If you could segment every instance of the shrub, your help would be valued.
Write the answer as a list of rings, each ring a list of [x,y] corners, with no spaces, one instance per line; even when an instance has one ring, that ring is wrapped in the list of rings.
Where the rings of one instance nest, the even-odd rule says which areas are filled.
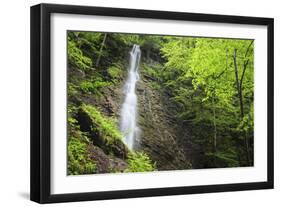
[[[77,114],[77,109],[78,109],[75,105],[71,104],[68,104],[67,111],[67,118],[68,128],[68,132],[71,133],[71,131],[75,130],[79,130],[79,127],[77,119],[75,117],[76,112]]]
[[[77,95],[78,91],[76,89],[77,87],[73,84],[69,82],[68,81],[67,87],[68,97],[75,97]]]
[[[82,92],[87,93],[92,93],[98,95],[100,95],[100,90],[101,88],[109,86],[112,83],[105,81],[104,81],[100,78],[94,78],[96,79],[82,81],[80,85],[80,90],[81,88]]]
[[[229,150],[225,152],[207,153],[206,152],[206,157],[209,163],[211,163],[211,166],[222,167],[237,167],[239,166],[239,162],[237,156],[237,154],[233,151]],[[211,162],[215,162],[215,164],[213,163]]]
[[[113,80],[113,82],[117,81],[121,79],[123,75],[123,72],[120,65],[114,64],[116,65],[112,65],[114,66],[109,67],[107,71],[110,76]]]
[[[152,171],[156,170],[155,164],[154,162],[153,164],[148,155],[142,152],[130,152],[128,156],[128,167],[126,171],[127,172],[145,172]]]
[[[87,144],[83,142],[77,138],[72,137],[69,139],[68,146],[68,174],[72,175],[85,174],[91,174],[96,172],[96,166],[89,157],[87,150]]]
[[[158,64],[149,64],[151,65],[146,64],[142,64],[142,71],[144,74],[149,76],[157,81],[159,81],[160,77],[160,73],[163,67],[162,65]]]
[[[98,95],[100,95],[100,89],[101,89],[110,85],[111,83],[107,81],[105,81],[101,78],[97,77],[91,80],[85,80],[80,83],[80,89],[85,93],[92,93]]]

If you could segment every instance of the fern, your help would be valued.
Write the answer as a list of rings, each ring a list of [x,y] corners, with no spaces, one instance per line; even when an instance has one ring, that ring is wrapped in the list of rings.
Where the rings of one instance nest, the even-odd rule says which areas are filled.
[[[154,162],[153,164],[148,155],[142,152],[130,152],[128,156],[128,167],[125,172],[145,172],[152,171],[156,170],[156,167]]]
[[[69,63],[74,66],[79,68],[80,69],[85,70],[89,69],[92,65],[92,60],[89,58],[83,55],[83,52],[76,46],[75,42],[68,39],[68,48],[67,50]]]
[[[96,172],[96,164],[92,162],[87,152],[87,147],[86,143],[83,142],[77,138],[71,137],[68,143],[68,174],[72,175],[85,174],[91,174]]]

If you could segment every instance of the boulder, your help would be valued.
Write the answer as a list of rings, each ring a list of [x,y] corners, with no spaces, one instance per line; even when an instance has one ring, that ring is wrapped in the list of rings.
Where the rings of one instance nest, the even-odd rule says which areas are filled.
[[[90,156],[90,159],[95,163],[97,168],[96,171],[97,173],[101,173],[120,172],[124,172],[127,168],[128,167],[126,162],[123,160],[119,158],[115,157],[111,155],[107,155],[102,149],[92,144],[91,143],[88,147],[88,151]]]

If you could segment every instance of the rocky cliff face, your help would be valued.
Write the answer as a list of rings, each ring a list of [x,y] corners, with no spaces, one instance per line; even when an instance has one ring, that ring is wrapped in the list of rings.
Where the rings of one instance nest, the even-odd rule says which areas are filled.
[[[138,99],[138,125],[141,130],[140,138],[136,141],[134,149],[137,151],[144,151],[156,165],[157,170],[174,170],[187,169],[192,167],[189,159],[189,155],[186,145],[186,141],[188,136],[177,123],[174,114],[176,114],[176,108],[169,99],[169,95],[163,92],[163,90],[159,90],[160,85],[155,86],[155,80],[144,73],[141,65],[140,70],[141,77],[137,84],[136,91]],[[106,144],[106,140],[103,140],[98,130],[93,130],[93,126],[96,126],[95,120],[91,120],[88,113],[80,108],[76,115],[81,131],[87,133],[90,138],[90,143],[87,148],[91,159],[96,163],[97,173],[118,172],[123,172],[127,167],[126,159],[128,151],[126,147],[119,141],[109,145]],[[124,65],[124,74],[119,83],[105,87],[101,90],[102,96],[94,96],[91,94],[80,94],[73,100],[68,100],[71,102],[79,102],[96,107],[101,111],[103,115],[119,120],[120,116],[121,105],[124,99],[123,88],[127,70]]]
[[[178,137],[177,125],[173,116],[174,109],[169,100],[168,95],[162,92],[156,87],[151,83],[155,81],[141,73],[141,79],[138,83],[137,87],[139,115],[139,125],[141,129],[141,134],[140,138],[137,142],[136,148],[144,151],[150,156],[152,160],[156,162],[157,168],[159,170],[176,170],[191,168],[189,160],[186,157],[182,147],[179,142]]]
[[[168,95],[162,92],[153,86],[154,80],[146,76],[141,72],[142,68],[140,68],[141,77],[137,84],[138,108],[138,124],[141,130],[139,140],[136,140],[135,149],[143,151],[149,155],[153,162],[155,162],[158,170],[178,170],[191,168],[190,160],[187,157],[183,146],[180,141],[178,127],[174,117],[174,106],[169,100]],[[96,105],[107,115],[117,117],[119,120],[121,106],[124,96],[122,87],[125,81],[121,81],[117,87],[109,87],[104,90],[105,95],[98,100],[93,100],[89,97],[86,98],[86,102]],[[123,79],[125,80],[126,73]]]

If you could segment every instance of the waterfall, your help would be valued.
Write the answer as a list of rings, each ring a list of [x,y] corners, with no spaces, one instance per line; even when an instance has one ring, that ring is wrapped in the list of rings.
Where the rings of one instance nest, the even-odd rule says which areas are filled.
[[[136,85],[136,84],[139,79],[138,69],[141,55],[141,51],[139,45],[134,45],[131,51],[130,52],[130,61],[128,71],[128,75],[127,79],[125,83],[124,90],[125,98],[123,104],[122,103],[120,122],[120,129],[124,136],[124,140],[127,145],[129,149],[133,149],[135,140],[138,138],[139,132],[140,131],[137,125],[137,96],[135,91]]]

